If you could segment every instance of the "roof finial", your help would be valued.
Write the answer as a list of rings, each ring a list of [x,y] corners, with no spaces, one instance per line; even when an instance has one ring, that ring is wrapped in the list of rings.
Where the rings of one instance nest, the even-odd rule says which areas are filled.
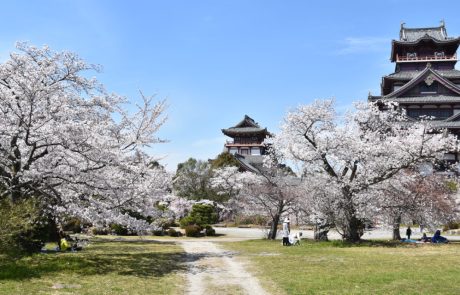
[[[441,23],[441,27],[445,27],[445,22],[443,18],[440,22]]]
[[[401,21],[400,37],[400,40],[405,40],[406,38],[404,29],[405,22]]]
[[[432,66],[430,62],[428,62],[426,66],[427,68],[431,68],[431,66]]]

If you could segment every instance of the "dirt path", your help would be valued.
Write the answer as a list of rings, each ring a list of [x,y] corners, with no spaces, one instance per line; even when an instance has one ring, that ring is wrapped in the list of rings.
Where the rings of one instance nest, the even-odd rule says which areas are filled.
[[[263,295],[269,295],[261,286],[256,278],[246,271],[242,262],[237,260],[232,252],[222,250],[221,248],[214,243],[209,241],[182,241],[182,245],[188,256],[190,267],[188,275],[187,273],[188,286],[186,294],[194,295],[211,294],[240,294]]]

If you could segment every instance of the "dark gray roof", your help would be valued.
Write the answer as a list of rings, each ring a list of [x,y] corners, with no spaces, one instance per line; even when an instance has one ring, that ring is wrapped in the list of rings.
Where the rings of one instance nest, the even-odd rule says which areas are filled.
[[[234,154],[235,159],[237,159],[246,171],[247,170],[256,173],[260,173],[259,168],[260,170],[263,166],[263,156],[261,155],[257,156],[251,155],[246,155]]]
[[[393,73],[387,76],[385,76],[385,78],[405,80],[410,80],[417,76],[421,71],[401,71],[399,72]],[[455,69],[451,70],[433,70],[435,71],[442,76],[448,78],[460,78],[460,71],[458,70]]]
[[[384,96],[386,98],[391,98],[398,97],[412,87],[413,87],[422,81],[423,78],[431,74],[435,80],[436,80],[444,86],[456,94],[460,95],[460,88],[445,77],[441,76],[439,72],[431,68],[431,64],[429,62],[423,71],[421,71],[411,80],[398,89]]]
[[[460,103],[460,96],[451,96],[437,95],[435,96],[430,96],[408,97],[396,97],[392,98],[382,99],[384,101],[393,101],[401,103],[432,103],[436,104],[441,103]],[[375,100],[379,98],[376,98],[372,97],[371,100]]]
[[[226,129],[222,129],[228,132],[243,133],[255,133],[262,132],[266,129],[262,128],[252,127],[243,127],[235,128],[237,127],[233,127]]]
[[[433,127],[438,128],[460,128],[460,121],[447,122],[445,121],[434,121],[431,123]]]
[[[252,118],[247,115],[245,115],[245,116],[242,121],[241,121],[232,128],[245,127],[251,127],[260,128],[260,127]]]
[[[245,116],[242,121],[239,122],[239,123],[232,127],[226,129],[222,129],[222,132],[226,135],[231,137],[241,135],[245,136],[245,135],[249,136],[253,134],[257,135],[267,136],[271,136],[271,135],[267,130],[267,128],[261,128],[258,123],[256,123],[253,119],[246,115]]]
[[[263,156],[261,155],[245,155],[241,157],[243,157],[249,162],[252,164],[257,165],[262,165],[263,163]]]
[[[400,40],[402,41],[413,42],[425,37],[430,37],[440,41],[449,40],[444,24],[443,22],[442,25],[438,27],[424,28],[406,28],[402,25],[400,33]]]

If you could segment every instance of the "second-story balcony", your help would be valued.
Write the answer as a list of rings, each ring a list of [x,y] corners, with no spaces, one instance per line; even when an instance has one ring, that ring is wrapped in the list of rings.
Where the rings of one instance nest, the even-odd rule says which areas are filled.
[[[229,147],[232,146],[263,146],[263,142],[257,141],[243,140],[233,141],[227,140],[225,145]]]
[[[403,56],[397,55],[396,56],[396,62],[421,62],[440,61],[457,61],[457,54],[451,55],[440,54],[419,56],[414,54],[408,54]]]

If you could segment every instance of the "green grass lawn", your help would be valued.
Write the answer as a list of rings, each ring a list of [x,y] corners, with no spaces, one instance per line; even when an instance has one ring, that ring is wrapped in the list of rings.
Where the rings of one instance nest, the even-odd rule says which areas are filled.
[[[74,252],[38,254],[13,260],[0,256],[0,294],[119,294],[179,294],[183,285],[183,278],[180,273],[186,269],[182,248],[170,242],[136,241],[125,242],[109,241],[97,241],[92,243],[80,252]]]
[[[240,255],[252,262],[250,270],[259,278],[263,286],[275,294],[283,293],[290,294],[460,294],[460,244],[436,245],[399,245],[383,243],[365,243],[359,246],[351,246],[338,242],[321,242],[305,241],[301,246],[283,247],[279,241],[254,240],[243,242],[222,244],[224,248],[231,250],[238,251]]]

